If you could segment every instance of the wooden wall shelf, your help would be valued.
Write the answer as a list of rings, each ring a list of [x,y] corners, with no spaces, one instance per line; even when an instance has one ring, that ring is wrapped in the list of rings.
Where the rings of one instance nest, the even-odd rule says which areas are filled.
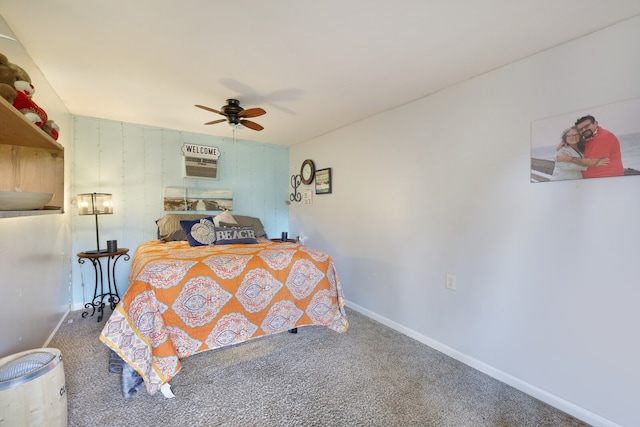
[[[64,207],[64,147],[31,122],[20,112],[7,102],[4,98],[0,98],[0,174],[0,191],[15,191],[15,190],[53,193],[54,197],[50,203],[51,206]],[[0,211],[0,218],[23,216],[63,213],[62,208],[33,211]]]
[[[2,119],[2,126],[0,126],[0,144],[25,146],[29,147],[59,150],[62,157],[64,152],[64,147],[31,122],[19,111],[11,105],[3,98],[0,97],[0,116]]]

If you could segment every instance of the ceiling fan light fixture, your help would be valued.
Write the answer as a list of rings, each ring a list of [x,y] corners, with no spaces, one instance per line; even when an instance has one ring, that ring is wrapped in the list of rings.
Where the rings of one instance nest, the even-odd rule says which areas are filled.
[[[227,105],[224,106],[219,110],[197,104],[195,106],[204,110],[224,116],[226,118],[206,122],[205,125],[209,125],[223,122],[226,120],[229,124],[232,131],[240,129],[248,128],[256,131],[260,131],[264,129],[262,125],[245,119],[257,117],[267,114],[265,110],[259,107],[250,108],[246,110],[239,105],[239,101],[235,99],[227,99]]]

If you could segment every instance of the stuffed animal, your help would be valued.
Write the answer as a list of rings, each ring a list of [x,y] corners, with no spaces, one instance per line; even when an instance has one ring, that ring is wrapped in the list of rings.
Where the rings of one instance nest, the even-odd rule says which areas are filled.
[[[17,93],[14,85],[16,81],[20,79],[17,75],[15,69],[13,68],[5,55],[0,53],[0,95],[12,105]]]
[[[46,112],[35,103],[32,99],[35,89],[27,72],[16,64],[11,63],[5,55],[0,52],[0,95],[25,115],[25,117],[43,130],[54,139],[58,139],[59,127],[52,121],[48,120]]]
[[[14,86],[16,90],[16,96],[13,102],[13,106],[20,111],[31,121],[38,127],[42,127],[47,122],[48,118],[46,112],[35,103],[32,99],[35,89],[33,85],[29,81],[23,80],[19,80],[15,82]]]
[[[45,124],[43,125],[41,129],[55,140],[57,140],[59,136],[59,127],[55,122],[51,120],[47,120]]]

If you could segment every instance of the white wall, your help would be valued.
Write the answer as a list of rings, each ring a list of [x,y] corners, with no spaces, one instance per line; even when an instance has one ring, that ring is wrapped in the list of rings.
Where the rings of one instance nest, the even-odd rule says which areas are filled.
[[[2,330],[0,337],[0,357],[21,351],[40,347],[44,345],[69,308],[69,290],[71,267],[71,243],[69,221],[69,213],[50,215],[0,219],[0,323]],[[9,60],[25,69],[31,78],[36,90],[33,100],[46,111],[49,117],[57,122],[61,128],[59,141],[65,148],[65,193],[68,194],[70,162],[73,152],[69,144],[72,140],[71,117],[63,104],[20,43],[0,38],[0,50]],[[0,16],[0,34],[14,36],[5,22]]]
[[[306,244],[323,249],[334,257],[346,297],[352,306],[412,336],[595,425],[640,425],[637,403],[640,368],[638,260],[640,256],[638,232],[640,176],[530,184],[529,180],[531,121],[640,96],[640,52],[635,41],[640,40],[640,18],[636,18],[457,85],[420,100],[291,148],[290,173],[297,173],[304,158],[314,159],[317,168],[332,167],[333,194],[315,196],[311,207],[295,204],[290,207],[290,234],[308,236]],[[446,272],[456,274],[458,291],[445,290]]]
[[[260,217],[269,236],[277,235],[288,226],[287,166],[289,157],[288,147],[258,143],[240,139],[239,136],[249,136],[250,129],[237,132],[235,141],[231,139],[94,118],[76,116],[74,120],[75,138],[75,153],[72,176],[73,184],[71,198],[80,193],[103,192],[113,194],[114,215],[99,215],[100,246],[105,249],[107,240],[117,240],[119,247],[129,248],[132,257],[139,243],[157,238],[155,221],[163,216],[163,189],[168,186],[218,190],[231,190],[233,194],[233,214]],[[182,146],[186,143],[217,147],[221,152],[219,163],[219,176],[218,180],[183,178],[183,163]],[[73,230],[73,253],[96,249],[95,217],[77,215],[77,204],[71,206]],[[73,260],[73,302],[76,308],[82,307],[81,303],[90,301],[94,290],[94,270],[90,263],[79,264]],[[121,297],[128,288],[128,274],[132,262],[121,259],[116,266],[116,283]],[[219,212],[208,212],[216,216]]]

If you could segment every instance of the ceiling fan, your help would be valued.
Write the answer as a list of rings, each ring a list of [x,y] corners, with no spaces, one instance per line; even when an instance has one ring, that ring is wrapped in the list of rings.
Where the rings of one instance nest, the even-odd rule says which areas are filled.
[[[260,131],[264,129],[264,127],[252,121],[246,120],[246,118],[251,118],[260,116],[266,114],[265,110],[261,108],[255,108],[245,109],[240,106],[238,100],[234,99],[226,99],[227,105],[223,106],[220,111],[212,108],[201,105],[195,105],[196,107],[225,116],[225,119],[220,119],[204,123],[206,125],[210,125],[228,121],[234,130],[237,125],[242,125],[253,130]]]

